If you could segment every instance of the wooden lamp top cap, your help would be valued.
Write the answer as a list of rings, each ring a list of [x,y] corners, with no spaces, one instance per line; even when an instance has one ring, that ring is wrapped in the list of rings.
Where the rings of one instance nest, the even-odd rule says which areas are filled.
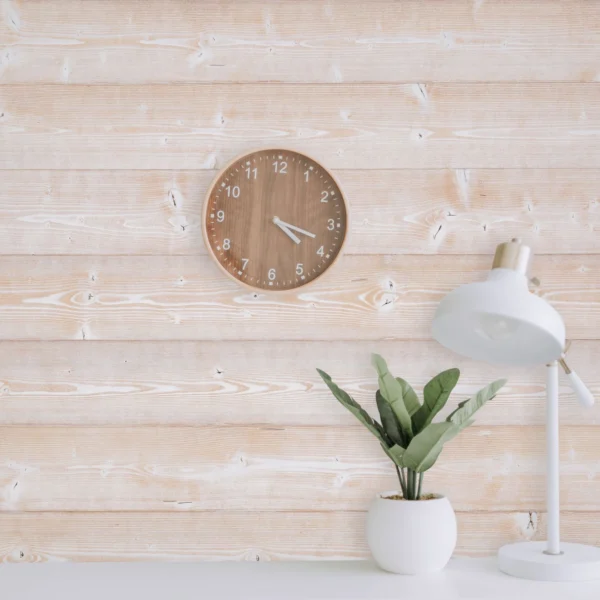
[[[511,241],[500,244],[497,246],[492,266],[492,270],[500,268],[513,270],[527,276],[530,261],[532,253],[530,247],[523,244],[519,238],[513,238]]]

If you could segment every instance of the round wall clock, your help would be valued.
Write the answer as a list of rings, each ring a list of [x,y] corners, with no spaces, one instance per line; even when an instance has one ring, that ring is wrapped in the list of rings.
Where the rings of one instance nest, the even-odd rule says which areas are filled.
[[[347,232],[347,211],[344,197],[335,179],[324,167],[311,158],[294,151],[278,149],[266,149],[253,152],[237,158],[220,173],[210,188],[204,207],[203,229],[207,246],[220,267],[231,277],[249,286],[266,290],[287,290],[296,288],[315,280],[331,267],[340,253]]]

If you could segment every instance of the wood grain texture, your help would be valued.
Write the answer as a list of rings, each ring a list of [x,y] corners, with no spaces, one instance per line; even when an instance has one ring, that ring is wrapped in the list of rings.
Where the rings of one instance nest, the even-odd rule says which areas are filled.
[[[583,169],[565,170],[337,170],[335,174],[350,202],[351,230],[344,252],[354,254],[458,254],[462,253],[489,254],[496,245],[512,237],[519,237],[533,244],[535,254],[572,253],[597,253],[599,248],[600,210],[598,199],[600,171]],[[216,171],[4,171],[0,188],[0,254],[129,254],[194,255],[207,254],[201,233],[202,204]]]
[[[88,511],[127,510],[138,511],[189,510],[365,510],[375,490],[394,490],[399,488],[393,465],[372,436],[362,426],[337,428],[323,427],[234,426],[230,427],[45,428],[7,427],[0,430],[0,485],[2,489],[1,510],[41,511],[48,510]],[[456,510],[543,510],[545,499],[545,428],[530,425],[525,436],[521,427],[471,427],[447,445],[434,468],[427,473],[423,490],[448,496]],[[600,492],[596,446],[597,426],[566,426],[561,430],[561,505],[564,510],[595,510]]]
[[[359,512],[251,512],[218,511],[201,513],[118,513],[0,513],[0,559],[4,562],[78,561],[166,561],[229,560],[326,560],[367,558],[369,554],[364,536],[365,513]],[[459,534],[456,554],[475,556],[493,555],[502,544],[528,539],[541,540],[545,535],[545,514],[523,512],[509,512],[483,513],[457,513]],[[564,511],[560,517],[565,540],[600,545],[600,523],[596,513],[572,513]]]
[[[317,1],[294,3],[258,0],[241,2],[203,2],[201,11],[191,2],[172,0],[167,8],[160,0],[60,1],[49,3],[41,1],[7,3],[0,26],[0,46],[4,46],[0,69],[0,82],[115,83],[246,81],[328,82],[357,81],[590,81],[599,79],[600,10],[595,2],[559,2],[511,1],[495,2],[445,1],[443,9],[434,1],[391,2]]]
[[[0,339],[87,339],[156,340],[162,339],[219,340],[348,340],[429,339],[431,322],[436,306],[444,295],[461,283],[484,279],[490,267],[489,256],[343,256],[333,270],[307,290],[267,295],[246,290],[226,279],[208,257],[79,257],[4,257],[0,264]],[[600,300],[600,255],[538,256],[533,272],[543,282],[538,291],[558,309],[565,320],[569,337],[573,339],[597,339],[600,334],[598,311]]]
[[[461,369],[461,379],[442,417],[458,403],[495,379],[507,377],[509,381],[496,398],[477,414],[477,425],[543,425],[545,421],[545,374],[543,368],[523,369],[491,366],[457,357],[433,341],[406,340],[401,342],[244,342],[240,343],[216,342],[0,342],[0,425],[70,425],[89,426],[126,425],[163,425],[196,426],[209,425],[326,426],[334,428],[357,424],[353,416],[337,403],[315,372],[315,367],[321,367],[373,414],[377,414],[374,399],[376,379],[368,357],[373,350],[387,358],[393,372],[409,381],[420,395],[424,384],[441,370],[456,366]],[[596,397],[600,397],[600,343],[596,341],[577,341],[569,352],[570,361]],[[561,424],[600,425],[600,404],[591,409],[580,408],[564,379],[561,383]]]
[[[430,339],[430,322],[438,302],[452,287],[485,278],[495,244],[518,235],[538,253],[531,273],[542,281],[537,291],[559,310],[575,343],[569,357],[595,394],[600,397],[600,263],[598,190],[600,185],[600,4],[595,2],[477,1],[234,1],[134,0],[6,0],[0,7],[0,557],[5,561],[70,560],[330,559],[367,557],[363,513],[375,491],[397,487],[392,467],[373,439],[333,399],[313,369],[321,366],[372,411],[374,381],[367,355],[377,350],[420,391],[431,375],[457,364],[464,376],[449,408],[496,377],[509,376],[509,385],[478,415],[477,424],[451,442],[426,480],[426,488],[447,494],[459,512],[459,555],[493,554],[503,542],[544,538],[544,370],[503,369],[456,358]],[[350,232],[345,257],[309,290],[271,296],[246,290],[225,279],[207,255],[201,234],[202,201],[216,171],[240,153],[269,146],[306,152],[336,172],[350,205]],[[600,545],[598,454],[599,407],[584,413],[563,381],[561,389],[562,532],[566,540]]]
[[[600,126],[600,84],[451,84],[362,85],[240,85],[120,86],[5,85],[0,87],[0,169],[203,169],[221,166],[237,155],[261,147],[284,146],[313,156],[328,168],[535,168],[600,168],[600,155],[597,151]]]

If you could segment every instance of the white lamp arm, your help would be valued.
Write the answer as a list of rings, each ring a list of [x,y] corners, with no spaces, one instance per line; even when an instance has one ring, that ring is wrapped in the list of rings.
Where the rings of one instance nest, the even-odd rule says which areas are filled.
[[[564,353],[563,356],[558,361],[567,376],[570,387],[572,388],[580,404],[585,407],[592,407],[595,402],[594,398],[588,387],[583,382],[579,376],[573,371],[570,368],[566,362]]]
[[[594,404],[594,397],[588,388],[574,371],[572,371],[566,374],[570,385],[574,392],[580,404],[586,407],[592,407]]]

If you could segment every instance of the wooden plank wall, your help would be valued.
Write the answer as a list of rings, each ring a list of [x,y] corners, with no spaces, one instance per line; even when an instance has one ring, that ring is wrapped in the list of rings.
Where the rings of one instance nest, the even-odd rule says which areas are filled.
[[[483,278],[496,244],[518,235],[535,246],[539,292],[564,314],[578,370],[600,397],[600,2],[590,1],[323,1],[6,0],[0,17],[0,557],[9,561],[358,558],[367,554],[363,533],[364,513],[374,492],[395,487],[393,471],[373,440],[329,396],[313,368],[325,368],[372,410],[374,380],[367,361],[371,350],[385,354],[396,371],[420,387],[436,372],[457,364],[464,372],[456,399],[461,399],[495,377],[507,375],[511,381],[470,430],[454,440],[427,479],[426,488],[449,494],[459,515],[459,554],[484,555],[510,540],[544,537],[544,370],[504,370],[453,357],[430,339],[429,326],[437,301],[458,283]],[[200,224],[202,198],[216,171],[239,152],[275,144],[306,151],[334,170],[349,198],[352,228],[344,257],[321,282],[283,297],[250,292],[223,278],[203,247]],[[562,383],[563,532],[566,539],[600,544],[600,408],[583,411]]]

